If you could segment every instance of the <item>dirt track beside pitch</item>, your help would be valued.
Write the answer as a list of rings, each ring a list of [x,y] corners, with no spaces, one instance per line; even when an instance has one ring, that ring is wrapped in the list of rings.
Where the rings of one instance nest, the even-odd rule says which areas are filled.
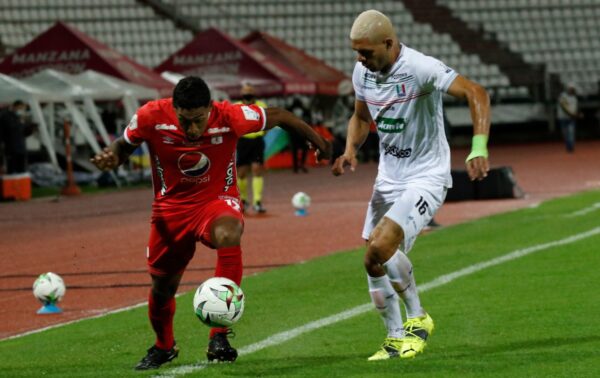
[[[0,203],[0,256],[3,262],[0,277],[0,339],[39,328],[97,314],[146,301],[149,280],[145,267],[145,249],[149,228],[149,219],[152,194],[150,188],[110,194],[91,195],[55,200],[47,198],[23,203]],[[312,168],[308,174],[294,174],[288,171],[269,172],[265,182],[265,202],[268,212],[265,216],[248,215],[243,240],[245,275],[279,266],[301,262],[321,255],[362,246],[360,235],[366,207],[376,172],[376,164],[360,165],[356,172],[337,178],[330,175],[328,167]],[[578,143],[576,154],[567,154],[560,143],[491,147],[490,152],[492,166],[511,166],[519,185],[527,193],[526,198],[445,203],[435,218],[440,224],[449,225],[496,213],[529,206],[544,200],[581,191],[600,188],[600,141]],[[51,270],[62,275],[67,285],[67,293],[62,304],[64,314],[40,316],[35,314],[40,304],[32,297],[31,286],[38,274]],[[197,252],[184,276],[181,291],[188,291],[212,274],[215,260],[215,252],[198,244]],[[314,202],[307,217],[296,217],[290,204],[291,196],[298,191],[306,191]],[[453,166],[460,168],[467,151],[458,149],[453,152]]]

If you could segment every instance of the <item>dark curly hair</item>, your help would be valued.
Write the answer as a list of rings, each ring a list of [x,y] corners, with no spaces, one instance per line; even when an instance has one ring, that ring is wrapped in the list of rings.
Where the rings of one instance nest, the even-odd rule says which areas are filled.
[[[194,76],[189,76],[180,80],[174,89],[172,98],[174,107],[184,109],[193,109],[208,106],[211,102],[211,94],[207,84],[202,78]]]

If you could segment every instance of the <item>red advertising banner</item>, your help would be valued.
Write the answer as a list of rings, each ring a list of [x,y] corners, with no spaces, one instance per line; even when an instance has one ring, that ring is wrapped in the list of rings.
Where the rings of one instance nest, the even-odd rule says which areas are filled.
[[[50,68],[69,73],[76,74],[89,69],[93,70],[144,86],[157,89],[162,96],[170,96],[173,88],[172,84],[150,69],[140,64],[73,27],[61,22],[57,22],[50,28],[19,49],[4,58],[0,63],[0,72],[15,77],[25,77],[43,69]]]
[[[351,81],[347,75],[317,58],[308,54],[304,51],[283,41],[265,32],[255,31],[240,40],[245,44],[255,49],[286,66],[296,71],[300,74],[316,84],[317,88],[317,94],[326,95],[346,95],[352,93],[352,85]]]
[[[255,88],[257,96],[264,97],[292,94],[314,94],[316,89],[315,83],[306,79],[301,73],[289,68],[265,54],[246,45],[215,28],[210,28],[198,34],[193,40],[176,52],[155,68],[156,72],[161,73],[166,71],[179,73],[185,75],[193,75],[200,76],[215,88],[222,90],[232,97],[239,97],[242,82],[250,82]]]

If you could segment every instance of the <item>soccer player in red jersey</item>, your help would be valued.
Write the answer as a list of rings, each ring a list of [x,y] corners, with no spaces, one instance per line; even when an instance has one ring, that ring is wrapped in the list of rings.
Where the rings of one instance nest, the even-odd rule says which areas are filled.
[[[244,225],[236,179],[236,143],[242,135],[272,128],[277,125],[302,135],[316,146],[319,159],[330,159],[332,146],[309,126],[289,112],[279,108],[264,109],[258,106],[212,101],[209,88],[200,77],[186,77],[176,85],[172,97],[149,102],[139,109],[126,128],[123,135],[90,160],[101,170],[111,170],[122,164],[143,141],[148,144],[151,157],[154,192],[150,235],[147,250],[147,263],[152,282],[149,298],[149,319],[156,335],[156,342],[135,368],[139,370],[154,369],[175,358],[178,352],[173,333],[173,320],[175,309],[175,295],[184,271],[194,254],[197,240],[217,251],[216,276],[227,277],[239,285],[242,278],[242,263],[240,243]],[[228,328],[212,328],[207,353],[208,360],[235,361],[238,352],[227,341]]]

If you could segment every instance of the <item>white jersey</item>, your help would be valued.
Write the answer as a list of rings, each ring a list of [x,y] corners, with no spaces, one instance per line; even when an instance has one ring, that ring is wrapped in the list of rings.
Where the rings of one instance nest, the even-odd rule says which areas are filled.
[[[390,71],[384,74],[370,71],[360,63],[356,64],[353,74],[353,84],[357,100],[365,102],[376,125],[379,137],[380,158],[376,186],[383,186],[403,187],[409,184],[430,184],[451,187],[452,183],[450,171],[450,151],[444,131],[442,92],[446,91],[458,74],[438,60],[406,46],[402,45],[400,54]]]
[[[561,103],[563,103],[567,109],[571,114],[578,114],[578,101],[577,97],[566,92],[562,92],[559,97],[558,109],[558,113],[557,115],[559,120],[570,120],[573,118],[562,109]]]

